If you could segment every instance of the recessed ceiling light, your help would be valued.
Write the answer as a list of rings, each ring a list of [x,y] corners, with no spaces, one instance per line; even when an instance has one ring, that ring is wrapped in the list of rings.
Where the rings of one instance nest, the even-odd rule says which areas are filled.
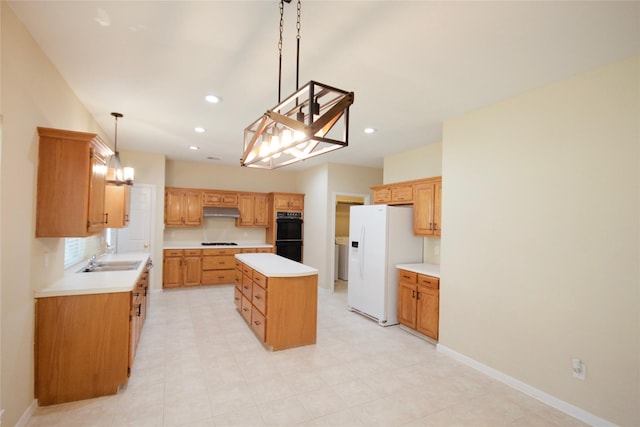
[[[197,146],[189,146],[190,151],[191,150],[195,150],[193,151],[198,150],[199,150],[199,147]]]
[[[376,132],[377,131],[376,129],[371,127],[368,127],[364,129],[364,132],[368,134],[372,134]]]
[[[210,94],[205,97],[205,100],[211,103],[217,103],[221,102],[221,98],[215,95]]]
[[[204,133],[205,131],[206,130],[202,127],[195,127],[194,130],[195,132],[200,133]]]

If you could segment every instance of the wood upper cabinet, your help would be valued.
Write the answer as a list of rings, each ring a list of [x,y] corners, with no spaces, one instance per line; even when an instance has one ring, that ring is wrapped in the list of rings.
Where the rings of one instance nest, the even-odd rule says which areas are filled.
[[[129,222],[130,203],[131,187],[128,185],[122,185],[118,186],[114,185],[105,185],[105,203],[106,219],[105,228],[122,228],[127,226]]]
[[[268,225],[267,202],[267,195],[260,193],[241,193],[238,197],[238,205],[240,216],[237,220],[236,226],[248,226],[265,227]]]
[[[423,334],[435,340],[438,340],[439,326],[439,278],[400,269],[398,271],[398,321],[402,324]]]
[[[169,226],[198,226],[202,225],[203,217],[202,192],[198,190],[194,190],[178,188],[165,188],[165,224]]]
[[[392,184],[390,185],[372,187],[374,190],[374,204],[387,204],[394,205],[401,204],[411,204],[413,201],[413,188],[411,184]]]
[[[39,140],[36,222],[36,237],[85,237],[102,231],[105,226],[105,191],[106,159],[113,153],[97,134],[38,127]]]
[[[203,206],[220,207],[238,207],[238,193],[220,191],[216,190],[205,190],[202,192]]]
[[[304,194],[292,193],[272,193],[273,195],[274,211],[298,211],[302,212],[304,209]]]
[[[424,236],[441,236],[441,204],[442,184],[441,179],[437,181],[429,182],[413,185],[414,197],[414,234]]]

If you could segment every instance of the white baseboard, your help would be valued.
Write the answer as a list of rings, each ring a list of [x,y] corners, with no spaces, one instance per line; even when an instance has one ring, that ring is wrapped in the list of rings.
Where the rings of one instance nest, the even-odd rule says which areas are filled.
[[[447,355],[487,375],[504,383],[509,386],[526,394],[585,423],[595,427],[620,427],[615,424],[610,422],[584,410],[578,407],[568,403],[505,374],[451,349],[441,344],[436,344],[437,351]]]
[[[16,424],[15,427],[26,427],[32,416],[34,412],[37,407],[37,401],[35,398],[32,402],[22,415]]]

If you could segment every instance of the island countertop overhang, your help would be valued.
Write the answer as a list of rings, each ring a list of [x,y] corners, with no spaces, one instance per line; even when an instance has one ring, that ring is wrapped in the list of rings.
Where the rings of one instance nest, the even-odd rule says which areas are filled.
[[[267,277],[297,277],[317,275],[319,270],[272,253],[248,253],[246,254],[236,254],[235,257],[240,261]]]

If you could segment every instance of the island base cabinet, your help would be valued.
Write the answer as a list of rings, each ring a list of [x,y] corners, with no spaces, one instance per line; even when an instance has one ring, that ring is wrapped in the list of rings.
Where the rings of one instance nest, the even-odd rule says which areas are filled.
[[[97,397],[116,393],[119,386],[127,382],[129,365],[130,313],[131,294],[128,292],[39,298],[36,302],[35,337],[35,393],[39,405],[43,406]]]

